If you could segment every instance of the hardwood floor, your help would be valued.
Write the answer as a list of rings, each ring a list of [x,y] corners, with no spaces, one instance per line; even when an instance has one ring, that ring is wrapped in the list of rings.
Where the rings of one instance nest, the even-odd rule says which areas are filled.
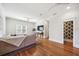
[[[15,54],[18,56],[78,56],[79,54],[79,49],[77,48],[72,47],[72,43],[68,42],[64,42],[66,43],[64,45],[59,43],[50,41],[46,39],[41,39],[43,40],[39,40],[39,42],[34,46],[28,49],[24,49],[23,51],[20,51]]]

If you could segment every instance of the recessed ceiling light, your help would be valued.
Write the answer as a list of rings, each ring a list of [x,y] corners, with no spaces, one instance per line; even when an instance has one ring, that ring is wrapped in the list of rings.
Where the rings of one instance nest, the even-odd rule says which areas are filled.
[[[71,8],[69,6],[65,8],[68,10]]]

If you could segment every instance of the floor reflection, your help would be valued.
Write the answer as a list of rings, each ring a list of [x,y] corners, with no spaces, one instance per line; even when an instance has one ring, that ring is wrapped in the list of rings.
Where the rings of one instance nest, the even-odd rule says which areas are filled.
[[[48,40],[40,40],[37,44],[32,47],[28,49],[26,49],[17,53],[17,56],[72,56],[79,55],[79,49],[75,48],[74,48],[72,44],[68,42],[65,42],[65,44],[61,44],[56,42],[52,42]]]
[[[31,48],[18,52],[17,55],[22,56],[46,56],[46,53],[42,50],[38,48],[42,48],[40,47],[36,45],[37,46],[33,46],[33,48]]]

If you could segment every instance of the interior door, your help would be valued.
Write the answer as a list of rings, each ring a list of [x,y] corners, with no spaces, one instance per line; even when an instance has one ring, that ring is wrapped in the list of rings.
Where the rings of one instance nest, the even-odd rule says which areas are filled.
[[[65,21],[64,24],[64,37],[65,41],[72,42],[73,40],[73,21]]]

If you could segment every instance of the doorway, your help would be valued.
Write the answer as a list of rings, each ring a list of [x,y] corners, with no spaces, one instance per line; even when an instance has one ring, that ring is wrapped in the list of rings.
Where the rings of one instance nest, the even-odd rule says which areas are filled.
[[[64,43],[65,45],[69,45],[69,46],[73,47],[73,21],[65,21],[64,24]]]

